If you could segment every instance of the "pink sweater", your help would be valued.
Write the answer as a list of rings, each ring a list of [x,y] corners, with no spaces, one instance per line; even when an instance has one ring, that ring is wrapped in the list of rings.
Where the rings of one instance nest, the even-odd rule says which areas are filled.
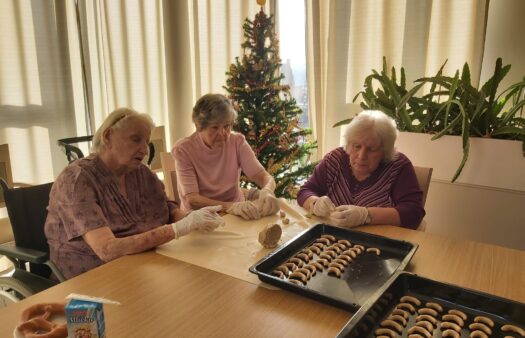
[[[248,178],[252,178],[264,168],[260,163],[242,134],[232,132],[223,146],[210,148],[204,143],[199,133],[195,132],[190,136],[180,140],[174,145],[172,152],[175,159],[178,192],[182,202],[182,207],[187,210],[191,208],[188,201],[185,197],[189,194],[194,192],[211,199],[222,201],[244,201],[244,196],[239,186],[241,170]]]

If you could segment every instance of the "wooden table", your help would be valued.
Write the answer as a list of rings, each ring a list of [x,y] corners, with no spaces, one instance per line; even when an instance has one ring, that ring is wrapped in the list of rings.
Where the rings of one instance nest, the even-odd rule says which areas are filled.
[[[59,301],[72,292],[110,298],[122,302],[121,306],[105,305],[107,334],[109,338],[120,337],[274,337],[278,336],[299,337],[333,337],[338,333],[352,315],[348,312],[283,290],[271,290],[225,275],[150,252],[121,258],[31,297],[21,302],[0,310],[0,337],[10,337],[23,309],[34,303]],[[407,269],[422,276],[471,288],[525,303],[525,252],[491,245],[451,239],[422,232],[387,226],[370,226],[361,229],[368,232],[417,243],[419,247]]]

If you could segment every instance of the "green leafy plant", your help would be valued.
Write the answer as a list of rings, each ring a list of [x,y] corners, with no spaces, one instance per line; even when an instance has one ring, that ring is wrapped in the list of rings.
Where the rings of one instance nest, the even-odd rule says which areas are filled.
[[[400,68],[401,78],[398,84],[396,71],[393,66],[389,75],[387,71],[386,59],[383,57],[383,69],[380,73],[374,70],[365,80],[364,89],[354,97],[354,102],[361,96],[363,100],[360,105],[364,109],[374,109],[382,111],[394,119],[400,131],[429,133],[434,134],[432,141],[446,135],[458,135],[462,136],[463,157],[459,166],[454,175],[452,183],[458,178],[468,158],[470,137],[480,137],[518,140],[522,141],[522,153],[525,157],[525,120],[523,112],[525,104],[525,76],[520,82],[513,84],[498,94],[498,86],[511,69],[510,65],[503,66],[501,58],[497,58],[494,73],[490,79],[478,89],[472,85],[469,66],[466,62],[461,73],[457,70],[453,77],[442,75],[446,61],[435,76],[421,78],[415,81],[416,85],[407,90],[404,68]],[[418,94],[425,85],[431,85],[427,94]],[[335,123],[334,127],[349,123],[351,118]],[[375,83],[378,89],[373,89]]]

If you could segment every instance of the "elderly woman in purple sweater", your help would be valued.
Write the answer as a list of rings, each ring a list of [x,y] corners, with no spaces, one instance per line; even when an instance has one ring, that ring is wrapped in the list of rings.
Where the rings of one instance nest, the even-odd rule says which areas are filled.
[[[344,131],[344,146],[337,148],[326,155],[316,167],[313,174],[301,188],[297,198],[299,204],[317,216],[329,218],[329,223],[344,227],[351,227],[368,224],[381,224],[398,225],[413,229],[417,228],[425,214],[422,202],[423,194],[419,187],[413,165],[405,155],[395,150],[394,145],[397,135],[396,123],[385,114],[379,111],[363,111],[354,118]]]

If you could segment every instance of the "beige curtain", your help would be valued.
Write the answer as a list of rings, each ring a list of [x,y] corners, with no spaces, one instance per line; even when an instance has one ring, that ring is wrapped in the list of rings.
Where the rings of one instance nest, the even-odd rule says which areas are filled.
[[[340,0],[307,0],[307,45],[308,83],[310,94],[310,109],[314,132],[320,146],[318,156],[322,155],[340,144],[339,130],[333,130],[332,124],[360,112],[359,102],[352,104],[352,99],[362,88],[365,77],[374,69],[381,69],[383,56],[386,56],[389,66],[404,66],[407,72],[407,82],[426,75],[433,75],[447,58],[448,61],[445,72],[451,74],[468,62],[471,68],[473,84],[477,85],[481,71],[485,30],[486,1],[482,0],[405,0],[399,1],[377,0],[356,0],[352,1]]]
[[[65,155],[61,152],[56,143],[57,139],[84,133],[86,129],[82,82],[77,80],[81,70],[76,26],[74,1],[1,0],[0,5],[0,144],[9,144],[14,182],[35,183],[51,182],[67,163]]]
[[[260,7],[253,1],[222,1],[188,0],[184,1],[154,0],[119,1],[115,0],[80,0],[84,54],[87,68],[88,95],[93,127],[98,126],[107,114],[117,107],[128,106],[140,111],[149,113],[157,124],[165,126],[171,146],[174,141],[191,133],[194,129],[191,119],[191,110],[196,99],[206,92],[225,92],[222,88],[226,80],[225,73],[230,63],[241,54],[242,24],[246,17],[253,17]]]

